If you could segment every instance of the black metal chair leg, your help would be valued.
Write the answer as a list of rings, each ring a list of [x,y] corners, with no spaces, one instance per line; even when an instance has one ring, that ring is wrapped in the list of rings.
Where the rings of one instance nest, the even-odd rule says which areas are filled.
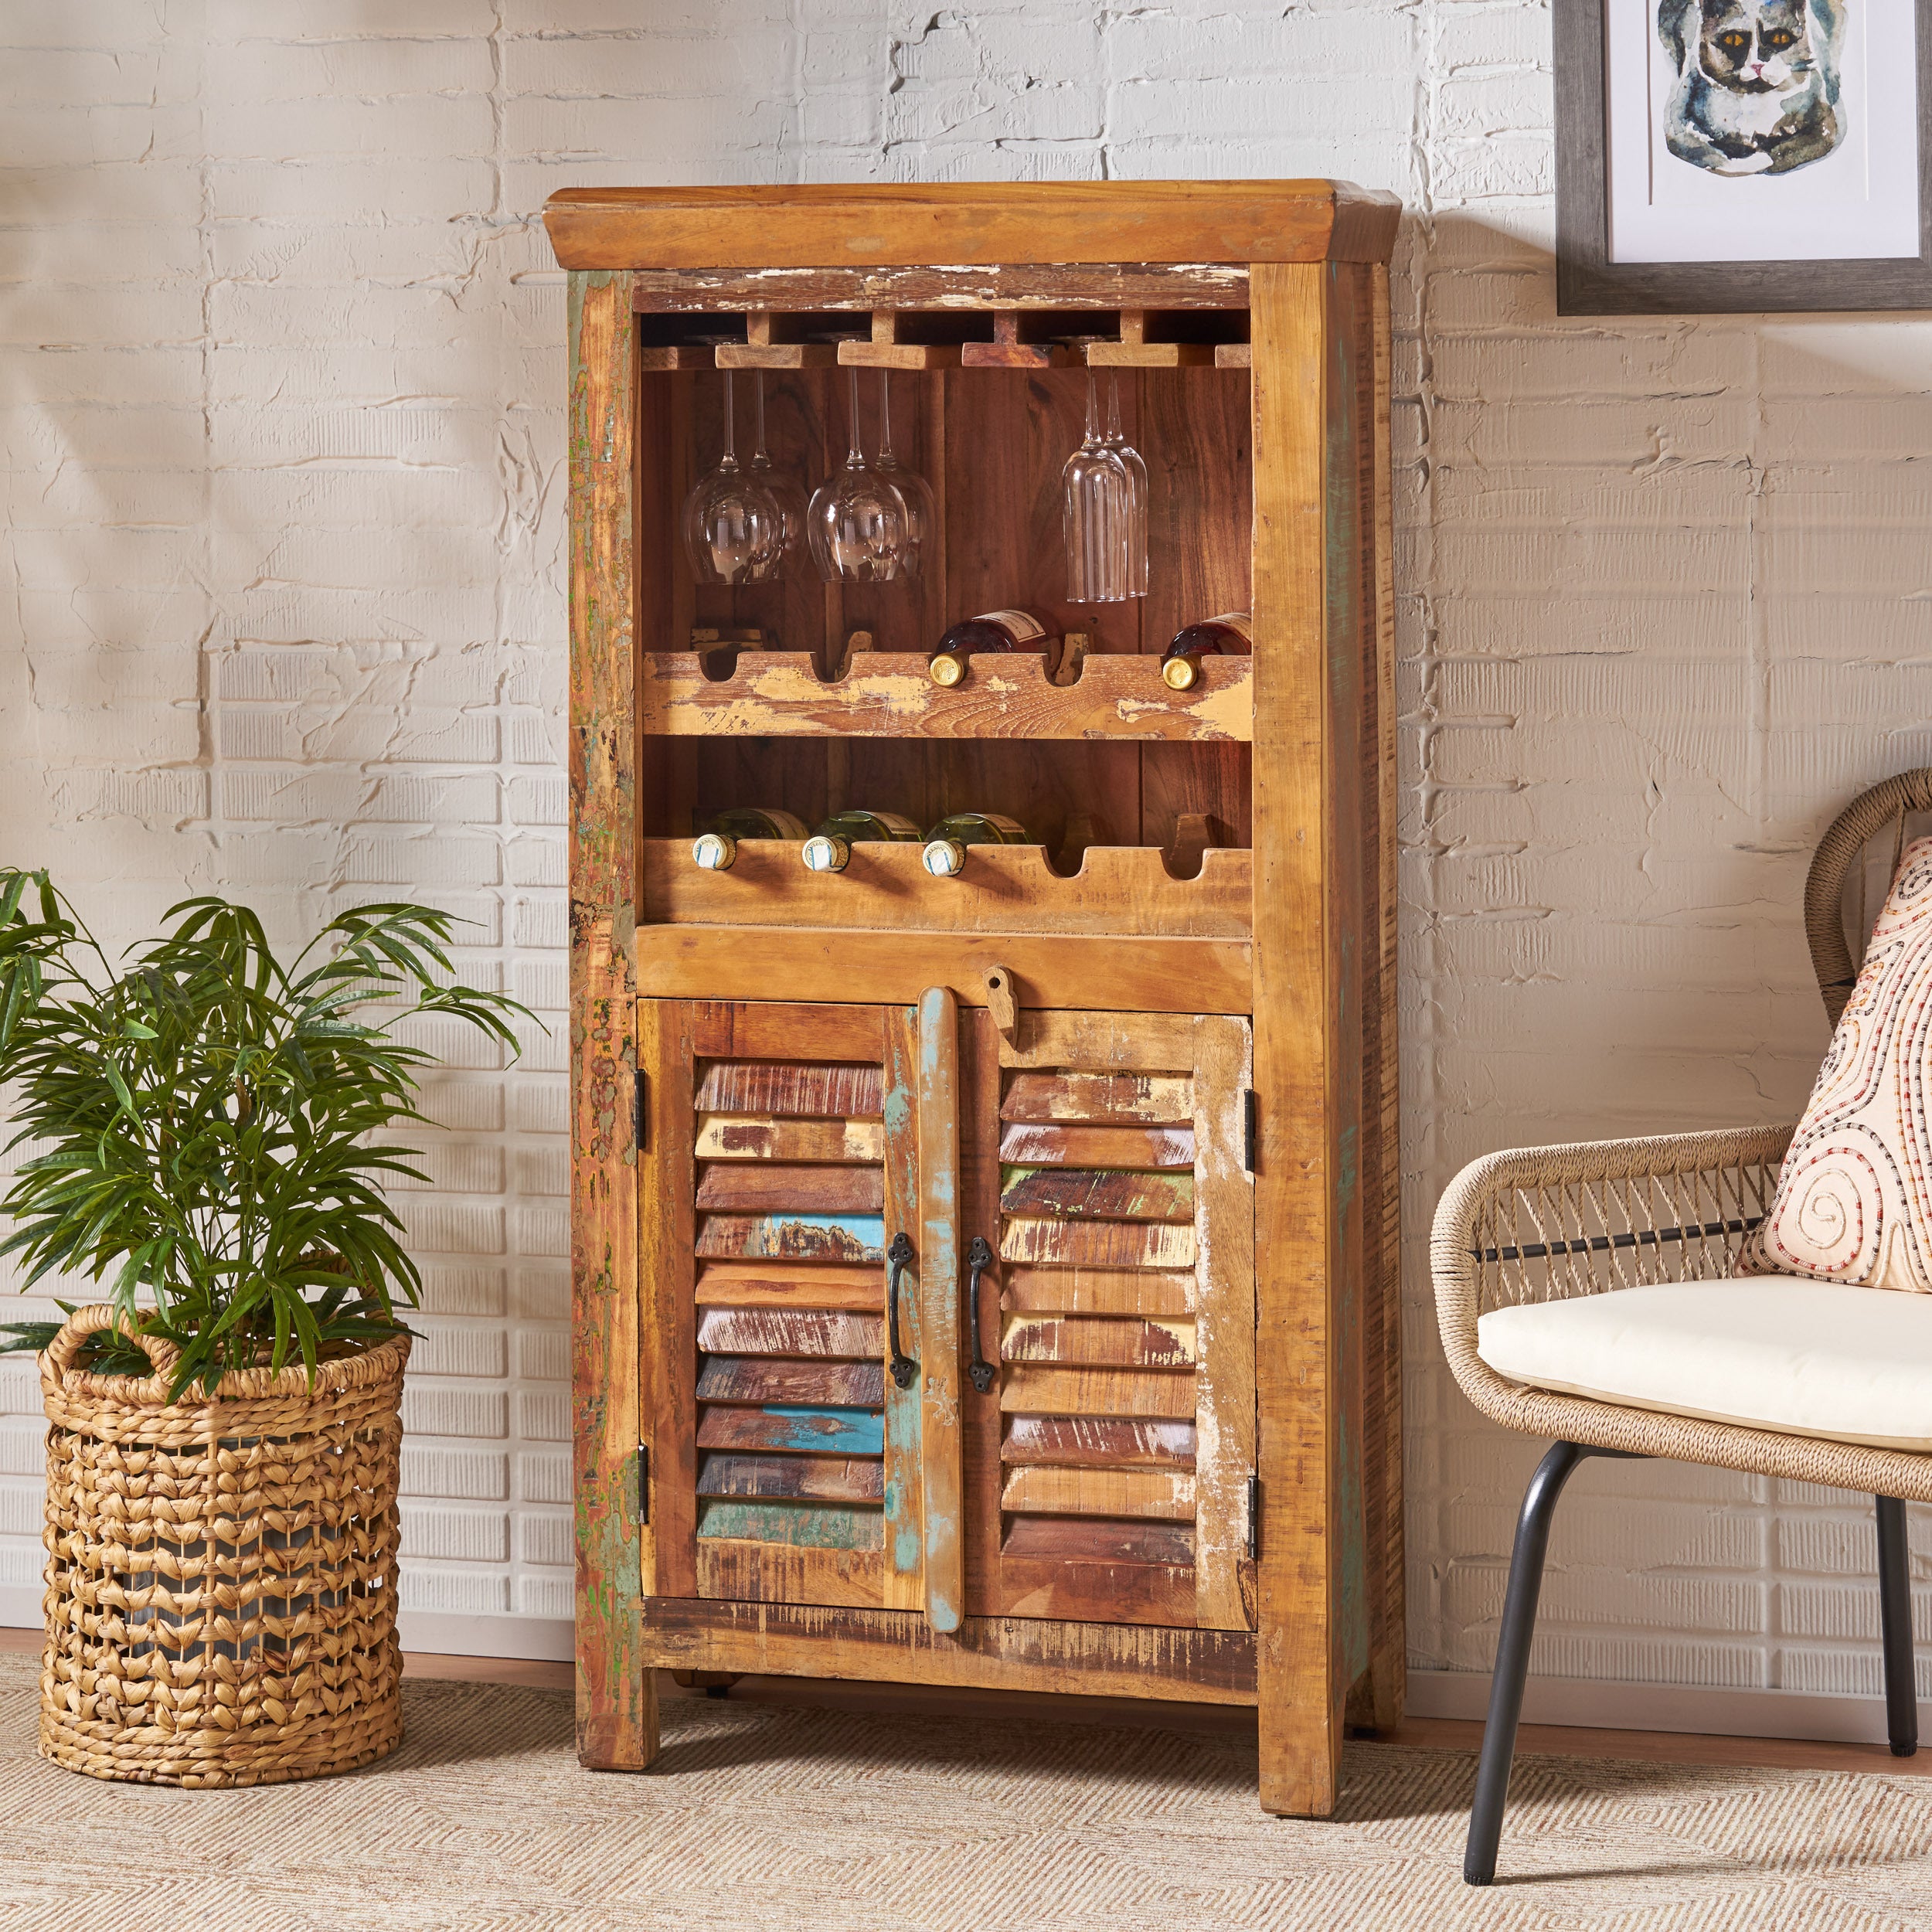
[[[1471,1885],[1487,1886],[1493,1879],[1551,1523],[1556,1501],[1579,1461],[1592,1454],[1623,1456],[1625,1453],[1560,1440],[1546,1454],[1528,1485],[1515,1536],[1465,1853],[1464,1876]]]
[[[1914,1755],[1917,1747],[1917,1723],[1906,1508],[1902,1499],[1876,1497],[1881,1623],[1888,1733],[1892,1755],[1903,1758]]]

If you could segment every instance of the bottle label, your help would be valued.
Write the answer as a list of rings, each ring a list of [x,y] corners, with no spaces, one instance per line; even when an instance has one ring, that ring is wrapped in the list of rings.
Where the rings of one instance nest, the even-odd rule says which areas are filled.
[[[1016,647],[1046,637],[1045,628],[1031,614],[1022,611],[1002,610],[979,614],[974,621],[1001,624],[1009,633]]]

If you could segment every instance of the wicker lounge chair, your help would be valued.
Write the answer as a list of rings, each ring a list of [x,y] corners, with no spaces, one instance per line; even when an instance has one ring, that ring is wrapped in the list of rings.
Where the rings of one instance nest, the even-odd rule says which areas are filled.
[[[1532,1385],[1499,1372],[1478,1351],[1478,1319],[1493,1311],[1566,1304],[1612,1290],[1728,1281],[1743,1241],[1766,1216],[1793,1125],[1548,1147],[1495,1153],[1466,1167],[1444,1194],[1434,1220],[1431,1255],[1439,1325],[1447,1358],[1461,1389],[1483,1413],[1516,1430],[1556,1439],[1529,1482],[1516,1532],[1464,1863],[1469,1883],[1492,1882],[1553,1511],[1569,1475],[1589,1455],[1668,1458],[1872,1493],[1876,1501],[1884,1679],[1891,1750],[1902,1757],[1917,1750],[1917,1730],[1904,1501],[1932,1502],[1932,1452],[1863,1442],[1800,1431],[1787,1403],[1742,1410],[1734,1387],[1719,1420]],[[1862,795],[1835,821],[1816,851],[1805,889],[1806,927],[1821,992],[1835,1026],[1853,986],[1856,967],[1845,931],[1848,880],[1859,886],[1853,919],[1862,947],[1866,848],[1889,833],[1895,864],[1909,814],[1932,811],[1932,768],[1897,777]],[[1723,1332],[1696,1334],[1699,1311],[1709,1315],[1760,1291],[1743,1284],[1565,1311],[1572,1360],[1587,1365],[1594,1349],[1629,1345],[1647,1310],[1660,1329],[1648,1342],[1662,1352],[1704,1347],[1708,1361],[1722,1363]],[[1791,1282],[1792,1293],[1862,1297],[1876,1321],[1916,1325],[1908,1342],[1932,1335],[1931,1296]],[[1898,1382],[1905,1355],[1886,1346],[1873,1366]],[[1932,1439],[1932,1376],[1927,1378],[1922,1421],[1909,1433]],[[1607,1342],[1605,1325],[1591,1323],[1612,1310],[1631,1310]],[[1798,1372],[1786,1391],[1801,1393],[1807,1375]]]

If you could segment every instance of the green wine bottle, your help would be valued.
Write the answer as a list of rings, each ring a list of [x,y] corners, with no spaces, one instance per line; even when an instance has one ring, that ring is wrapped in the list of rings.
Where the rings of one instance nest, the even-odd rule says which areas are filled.
[[[964,866],[967,847],[978,844],[1024,845],[1032,842],[1030,833],[1017,821],[999,815],[969,812],[951,815],[941,821],[927,837],[922,861],[929,873],[940,877],[957,876]]]
[[[733,808],[702,822],[692,849],[692,862],[701,869],[716,871],[729,870],[736,861],[737,841],[745,838],[804,841],[808,834],[804,823],[791,813],[777,808]]]
[[[808,869],[817,872],[843,872],[850,860],[852,845],[862,842],[917,842],[921,836],[917,824],[898,814],[854,809],[836,813],[825,820],[801,848],[802,861]]]

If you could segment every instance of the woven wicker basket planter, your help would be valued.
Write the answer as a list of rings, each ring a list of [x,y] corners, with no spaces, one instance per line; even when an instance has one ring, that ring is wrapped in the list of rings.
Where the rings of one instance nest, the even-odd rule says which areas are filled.
[[[386,1755],[400,1741],[400,1651],[396,1629],[400,1400],[410,1338],[404,1333],[366,1352],[321,1363],[312,1389],[301,1367],[230,1373],[209,1399],[165,1402],[172,1345],[143,1340],[157,1373],[145,1379],[77,1371],[73,1364],[86,1335],[113,1325],[112,1311],[99,1306],[78,1311],[41,1358],[42,1386],[49,1420],[41,1755],[103,1778],[200,1787],[279,1782],[349,1770]]]

